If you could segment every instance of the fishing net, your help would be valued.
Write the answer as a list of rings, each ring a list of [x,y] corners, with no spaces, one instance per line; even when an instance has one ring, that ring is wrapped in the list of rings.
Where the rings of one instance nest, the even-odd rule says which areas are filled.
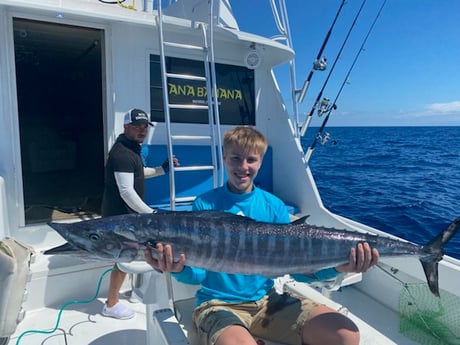
[[[400,327],[400,333],[422,345],[460,345],[460,298],[446,291],[440,291],[440,298],[435,297],[430,291],[425,283],[405,284],[399,297]]]

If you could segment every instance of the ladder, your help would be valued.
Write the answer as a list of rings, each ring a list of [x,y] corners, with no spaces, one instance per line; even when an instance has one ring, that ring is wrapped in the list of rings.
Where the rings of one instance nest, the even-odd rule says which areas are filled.
[[[158,14],[156,18],[158,28],[161,72],[162,76],[162,87],[166,136],[169,165],[170,199],[170,206],[171,210],[175,210],[177,203],[185,203],[193,201],[197,195],[178,197],[176,195],[176,189],[175,176],[176,172],[182,172],[184,173],[205,170],[212,172],[213,188],[223,185],[224,178],[219,113],[219,106],[217,92],[215,65],[214,59],[213,36],[213,29],[214,25],[213,20],[213,5],[214,1],[209,1],[209,20],[207,24],[201,23],[197,24],[197,29],[201,31],[203,42],[203,46],[196,46],[177,42],[165,41],[164,28],[164,17],[162,11],[161,0],[158,0]],[[170,78],[199,81],[206,85],[207,95],[207,105],[197,105],[171,104],[169,98],[168,81]],[[187,109],[191,111],[204,109],[208,111],[209,135],[176,134],[172,133],[172,125],[170,113],[171,109]],[[185,53],[192,51],[202,52],[205,76],[195,76],[171,73],[167,71],[166,62],[166,51],[170,47],[181,50]],[[212,165],[199,165],[175,167],[173,164],[174,152],[174,144],[178,141],[207,141],[209,144]]]

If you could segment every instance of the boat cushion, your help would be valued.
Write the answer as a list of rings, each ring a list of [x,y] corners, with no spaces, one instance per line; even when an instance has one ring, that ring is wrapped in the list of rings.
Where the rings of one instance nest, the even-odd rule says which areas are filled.
[[[5,238],[0,243],[0,338],[6,338],[14,333],[19,322],[22,303],[24,299],[30,264],[31,259],[33,252],[32,248],[19,242],[13,238]]]

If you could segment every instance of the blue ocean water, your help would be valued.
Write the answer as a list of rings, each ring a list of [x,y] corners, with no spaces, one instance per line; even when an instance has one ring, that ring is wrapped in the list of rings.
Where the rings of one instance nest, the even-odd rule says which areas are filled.
[[[310,166],[325,206],[332,211],[349,218],[420,244],[425,244],[460,215],[460,127],[332,127],[326,129],[323,134],[329,133],[330,139],[323,145],[319,143],[315,146],[310,162]],[[448,244],[445,249],[446,254],[460,259],[460,232]],[[304,146],[309,147],[319,128],[310,128],[303,142]]]

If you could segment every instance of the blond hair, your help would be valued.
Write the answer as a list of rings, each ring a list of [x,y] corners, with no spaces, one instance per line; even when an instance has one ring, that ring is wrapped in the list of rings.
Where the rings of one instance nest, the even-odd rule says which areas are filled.
[[[228,131],[224,134],[223,143],[224,152],[225,151],[232,147],[237,147],[242,148],[247,151],[253,151],[258,153],[263,157],[266,152],[268,146],[268,142],[264,135],[260,132],[254,128],[249,126],[237,126]]]

